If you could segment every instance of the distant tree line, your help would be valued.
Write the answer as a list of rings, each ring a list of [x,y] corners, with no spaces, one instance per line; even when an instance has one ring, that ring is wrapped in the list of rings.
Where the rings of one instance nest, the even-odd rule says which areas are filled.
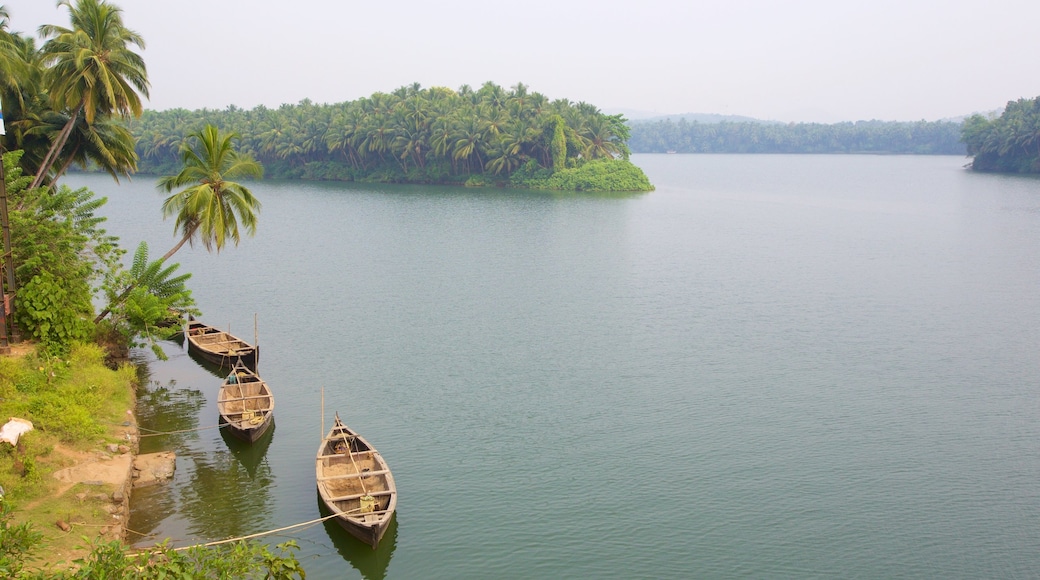
[[[1008,102],[1002,114],[995,118],[988,118],[981,115],[974,115],[965,121],[963,129],[963,139],[967,147],[967,154],[973,156],[972,168],[981,171],[1013,172],[1020,173],[1040,173],[1040,97],[1032,99],[1022,99]]]
[[[474,90],[466,84],[457,90],[442,87],[422,88],[418,83],[352,101],[334,104],[317,104],[307,100],[273,109],[262,106],[247,111],[234,106],[221,110],[189,110],[146,111],[129,126],[136,141],[139,173],[167,174],[180,166],[179,152],[185,137],[207,124],[238,135],[240,150],[261,162],[268,177],[294,179],[527,186],[563,171],[602,161],[627,163],[629,130],[622,115],[606,115],[593,105],[560,99],[552,100],[520,83],[507,90],[491,81]],[[644,191],[652,188],[647,181],[635,188]]]
[[[731,122],[709,123],[689,122],[682,118],[677,121],[667,120],[644,122],[634,121],[630,123],[631,135],[628,144],[632,151],[638,153],[784,153],[799,154],[832,153],[923,154],[965,154],[966,149],[961,140],[961,123],[945,121],[892,122],[864,121],[829,124],[809,123],[793,123]]]

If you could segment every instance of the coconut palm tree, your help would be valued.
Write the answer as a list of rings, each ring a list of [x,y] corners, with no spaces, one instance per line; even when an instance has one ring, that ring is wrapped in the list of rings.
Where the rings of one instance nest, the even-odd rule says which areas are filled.
[[[472,171],[473,161],[475,157],[477,170],[484,168],[482,153],[486,147],[486,135],[482,129],[479,118],[474,114],[458,120],[453,127],[453,134],[452,155],[455,160],[466,162],[467,172]]]
[[[63,163],[53,176],[57,180],[74,162],[85,169],[90,161],[111,175],[118,184],[120,175],[129,178],[132,172],[136,170],[137,156],[135,149],[135,141],[130,131],[123,125],[110,119],[98,119],[92,124],[86,123],[82,117],[76,124],[68,139]]]
[[[262,167],[250,156],[237,152],[232,143],[238,136],[234,132],[221,135],[217,127],[207,125],[190,136],[181,150],[183,166],[178,175],[161,177],[156,187],[169,192],[179,187],[189,187],[168,197],[162,205],[164,217],[176,216],[175,229],[181,232],[182,238],[161,260],[167,260],[186,243],[193,243],[196,237],[207,250],[221,251],[229,238],[237,245],[241,237],[239,225],[251,236],[255,234],[257,217],[261,204],[246,187],[232,180],[242,177],[261,178],[263,172]]]
[[[26,73],[19,57],[18,36],[9,32],[9,14],[5,6],[0,5],[0,90],[17,92],[19,85],[19,81]]]
[[[240,240],[239,222],[250,236],[255,233],[257,217],[261,204],[245,186],[230,180],[242,177],[262,178],[262,166],[249,156],[237,152],[232,143],[238,136],[234,133],[221,134],[213,125],[206,125],[203,129],[191,134],[181,148],[183,167],[178,175],[161,177],[156,187],[169,192],[179,187],[189,187],[168,197],[163,204],[164,217],[176,216],[175,229],[183,234],[181,240],[156,262],[160,266],[186,244],[198,239],[206,249],[220,251],[229,238],[237,245]],[[134,281],[95,318],[95,324],[105,318],[113,307],[123,302],[139,285]]]
[[[36,174],[32,186],[39,186],[57,160],[81,113],[89,125],[99,116],[121,115],[125,118],[140,116],[142,111],[140,95],[148,96],[149,84],[144,60],[130,46],[144,48],[144,40],[140,35],[124,26],[119,8],[101,0],[65,0],[57,4],[69,8],[71,29],[48,24],[38,28],[42,37],[50,39],[42,46],[43,64],[48,67],[46,84],[52,107],[57,111],[69,111],[69,119],[62,131],[57,135]]]

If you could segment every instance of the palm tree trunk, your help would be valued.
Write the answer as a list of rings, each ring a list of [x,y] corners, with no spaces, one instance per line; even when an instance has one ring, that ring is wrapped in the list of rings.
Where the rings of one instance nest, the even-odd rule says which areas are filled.
[[[52,182],[53,183],[57,181],[62,175],[64,175],[73,162],[75,156],[79,149],[78,145],[73,151],[71,151],[68,157],[61,168],[57,171]]]
[[[135,283],[131,283],[112,303],[105,307],[102,312],[98,314],[94,320],[94,324],[98,323],[106,317],[111,311],[112,307],[121,304],[138,285]],[[196,225],[170,250],[159,260],[164,262],[175,254],[195,233],[198,226]]]
[[[199,225],[194,225],[185,235],[178,243],[161,258],[161,261],[164,262],[171,257],[187,242],[193,237]]]
[[[85,101],[82,101],[70,117],[63,129],[52,145],[40,166],[30,187],[32,188],[39,187],[42,183],[47,173],[56,160],[59,153],[67,141],[78,116],[84,108]]]

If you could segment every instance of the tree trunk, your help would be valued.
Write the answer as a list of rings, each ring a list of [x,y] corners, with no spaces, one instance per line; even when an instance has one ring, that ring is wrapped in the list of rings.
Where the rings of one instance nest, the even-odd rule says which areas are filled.
[[[71,151],[68,157],[60,169],[56,173],[52,181],[54,183],[63,175],[64,175],[73,162],[75,156],[79,149],[79,145],[72,151]]]
[[[84,102],[82,101],[70,117],[63,129],[52,145],[41,164],[35,177],[30,187],[32,188],[39,187],[42,183],[48,171],[57,159],[59,153],[67,141],[78,116],[82,111],[84,107]]]

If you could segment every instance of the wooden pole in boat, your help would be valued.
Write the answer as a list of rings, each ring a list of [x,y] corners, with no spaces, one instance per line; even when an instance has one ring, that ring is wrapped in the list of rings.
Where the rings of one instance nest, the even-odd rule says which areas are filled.
[[[259,352],[258,345],[258,338],[257,313],[254,313],[254,345],[253,343],[254,351],[254,367],[258,369]]]
[[[324,388],[322,385],[321,390],[321,437],[323,440],[325,436],[324,427]]]

